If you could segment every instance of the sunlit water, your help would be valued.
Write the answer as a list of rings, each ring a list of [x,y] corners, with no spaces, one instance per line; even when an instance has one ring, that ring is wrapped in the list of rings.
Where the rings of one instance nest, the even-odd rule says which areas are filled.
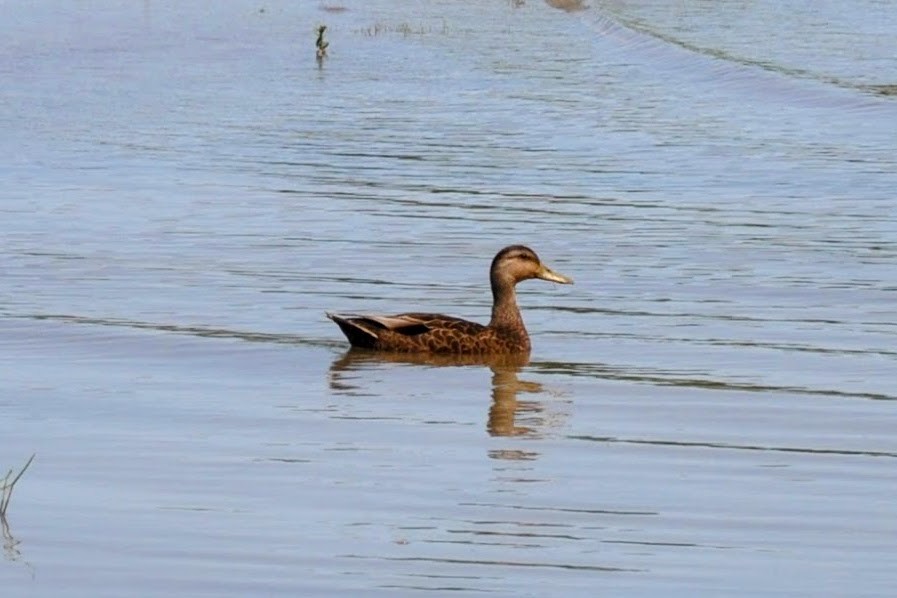
[[[190,3],[4,4],[0,30],[0,146],[4,184],[0,193],[0,475],[38,454],[11,496],[0,581],[9,596],[476,594],[515,596],[674,595],[891,596],[895,585],[897,456],[897,195],[897,6],[892,2],[832,3],[596,2],[584,10],[561,11],[540,1],[230,3],[205,10]],[[534,347],[530,363],[450,362],[353,354],[323,311],[442,311],[484,321],[490,312],[487,266],[499,247],[525,242],[576,285],[523,282],[519,295]],[[314,60],[315,27],[328,24],[329,57]]]

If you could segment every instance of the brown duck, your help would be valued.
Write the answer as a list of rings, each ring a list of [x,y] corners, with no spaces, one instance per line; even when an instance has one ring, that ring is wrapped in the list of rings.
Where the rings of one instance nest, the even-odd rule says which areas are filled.
[[[325,314],[338,324],[352,346],[384,351],[455,354],[497,354],[528,353],[532,346],[517,304],[515,286],[520,281],[536,278],[564,284],[572,284],[572,279],[554,272],[542,263],[533,250],[521,245],[513,245],[500,250],[491,263],[490,280],[493,297],[492,317],[488,326],[447,315],[422,313],[408,313],[390,316]]]

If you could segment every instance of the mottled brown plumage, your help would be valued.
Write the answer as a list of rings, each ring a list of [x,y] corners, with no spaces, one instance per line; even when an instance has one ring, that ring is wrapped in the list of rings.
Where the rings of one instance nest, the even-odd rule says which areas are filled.
[[[442,314],[408,313],[391,316],[327,314],[341,329],[353,346],[385,351],[424,353],[465,354],[495,354],[526,353],[530,352],[530,341],[516,301],[515,285],[520,281],[535,278],[566,284],[574,282],[569,278],[556,273],[541,263],[534,251],[522,245],[514,245],[502,249],[493,260],[490,271],[490,280],[493,296],[492,318],[488,326]]]

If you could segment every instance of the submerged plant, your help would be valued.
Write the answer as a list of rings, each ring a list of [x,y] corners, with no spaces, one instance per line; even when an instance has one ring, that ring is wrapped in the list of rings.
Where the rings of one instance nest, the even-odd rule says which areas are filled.
[[[36,454],[32,454],[26,463],[14,478],[11,479],[14,470],[10,469],[0,484],[0,518],[5,518],[13,490],[16,484],[31,464]]]

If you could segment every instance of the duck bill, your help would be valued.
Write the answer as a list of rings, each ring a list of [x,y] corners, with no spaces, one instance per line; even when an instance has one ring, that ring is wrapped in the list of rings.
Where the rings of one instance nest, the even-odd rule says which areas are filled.
[[[573,284],[573,279],[553,271],[548,267],[543,265],[537,276],[539,278],[545,280],[563,284]]]

